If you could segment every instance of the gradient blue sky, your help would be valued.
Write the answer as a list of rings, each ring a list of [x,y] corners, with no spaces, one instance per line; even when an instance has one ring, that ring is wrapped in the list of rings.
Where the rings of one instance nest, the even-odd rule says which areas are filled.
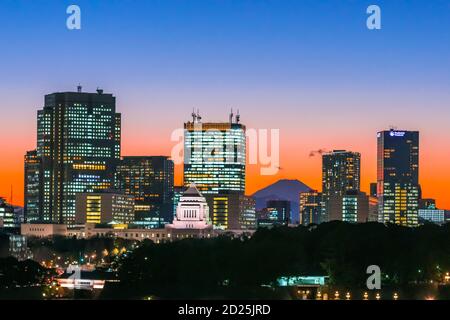
[[[193,107],[199,108],[205,120],[226,120],[229,107],[239,108],[244,122],[251,128],[281,128],[281,165],[285,170],[275,177],[260,177],[250,169],[249,192],[281,177],[297,178],[314,187],[320,188],[320,160],[308,157],[309,151],[321,148],[333,149],[340,148],[363,152],[363,188],[375,179],[376,131],[395,125],[402,129],[421,130],[421,178],[426,196],[435,196],[450,208],[449,192],[442,187],[450,181],[450,170],[447,165],[450,158],[450,0],[395,0],[387,1],[329,0],[280,0],[276,1],[220,0],[102,0],[0,0],[0,109],[2,117],[0,151],[0,194],[8,195],[10,183],[19,191],[22,181],[23,153],[35,146],[35,112],[43,103],[43,95],[56,91],[71,91],[80,82],[88,92],[99,86],[117,96],[118,109],[123,115],[123,154],[171,153],[170,132],[187,120]],[[370,32],[366,27],[366,7],[371,4],[380,5],[382,12],[382,30]],[[82,12],[82,28],[79,32],[66,29],[66,7],[71,4],[80,5]]]

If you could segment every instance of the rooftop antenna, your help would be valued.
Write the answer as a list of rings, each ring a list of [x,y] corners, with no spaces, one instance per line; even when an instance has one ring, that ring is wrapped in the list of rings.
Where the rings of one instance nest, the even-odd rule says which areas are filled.
[[[229,122],[232,123],[233,121],[233,110],[231,107],[231,111],[229,117]]]
[[[98,87],[97,86],[97,90],[96,90],[98,94],[103,94],[103,89],[102,89]]]
[[[389,127],[390,131],[398,130],[397,129],[397,127],[393,125],[390,125]]]
[[[198,122],[200,122],[202,118],[200,115],[199,110],[198,108],[197,110],[197,118]]]
[[[10,190],[10,204],[14,203],[13,202],[13,186],[11,183]]]
[[[196,121],[196,117],[195,110],[194,107],[191,115],[193,119],[193,123],[197,122]]]
[[[236,123],[239,123],[240,122],[240,118],[239,109],[237,110],[236,119]]]
[[[77,92],[80,93],[82,92],[82,88],[81,84],[78,84],[77,88]]]

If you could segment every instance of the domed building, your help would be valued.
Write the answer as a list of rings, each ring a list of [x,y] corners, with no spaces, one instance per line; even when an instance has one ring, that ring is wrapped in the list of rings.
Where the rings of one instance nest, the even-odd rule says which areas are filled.
[[[198,190],[193,182],[186,191],[180,197],[176,211],[176,216],[175,216],[172,224],[166,225],[166,228],[177,229],[212,229],[212,224],[209,215],[209,208],[206,200]]]

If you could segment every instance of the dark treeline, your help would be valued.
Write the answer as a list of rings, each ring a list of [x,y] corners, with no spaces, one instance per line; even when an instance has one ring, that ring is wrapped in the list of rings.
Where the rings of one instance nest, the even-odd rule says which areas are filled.
[[[1,232],[0,233],[0,258],[3,258],[8,256],[9,254],[9,235],[5,233]]]
[[[416,228],[408,228],[391,225],[387,226],[376,223],[352,224],[340,222],[331,222],[308,228],[301,226],[294,228],[282,227],[271,229],[259,229],[250,239],[232,239],[225,237],[210,239],[188,239],[171,243],[157,244],[147,241],[122,260],[119,272],[121,281],[120,287],[105,289],[105,297],[120,297],[125,296],[135,298],[153,295],[162,298],[180,298],[229,297],[230,292],[240,292],[243,298],[258,298],[258,291],[265,289],[260,285],[271,285],[275,287],[276,281],[280,276],[319,275],[329,276],[330,285],[358,288],[365,286],[367,277],[366,268],[370,265],[378,265],[381,269],[384,283],[399,286],[426,280],[439,279],[442,272],[450,271],[450,223],[444,226],[426,225]]]
[[[129,249],[138,241],[127,240],[118,238],[117,239],[105,237],[97,237],[86,239],[67,238],[67,237],[56,236],[54,237],[45,239],[31,238],[28,241],[28,246],[33,255],[33,259],[37,261],[46,261],[52,259],[56,256],[60,256],[62,260],[67,259],[71,261],[78,261],[86,255],[96,254],[100,257],[105,252],[109,257],[114,250]]]
[[[0,258],[0,289],[36,285],[43,283],[44,279],[51,274],[51,271],[43,267],[38,263],[31,260],[19,261],[11,256],[6,258]]]

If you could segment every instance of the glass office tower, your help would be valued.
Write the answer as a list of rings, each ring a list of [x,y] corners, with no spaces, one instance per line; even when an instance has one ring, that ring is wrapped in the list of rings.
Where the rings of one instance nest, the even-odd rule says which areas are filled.
[[[360,190],[360,153],[342,150],[336,150],[322,155],[322,189],[324,217],[328,219],[329,213],[327,207],[330,197],[335,196],[343,196],[346,192],[351,190],[358,191]]]
[[[406,131],[390,130],[378,132],[377,137],[377,189],[379,212],[379,222],[386,223],[394,223],[406,226],[418,226],[419,174],[419,131]]]
[[[42,174],[41,159],[37,155],[36,150],[32,150],[27,152],[24,159],[24,217],[26,222],[30,222],[39,221],[42,219],[41,195],[42,179]]]
[[[204,194],[219,194],[233,192],[244,193],[245,189],[246,140],[245,131],[245,126],[239,123],[239,115],[234,122],[232,113],[229,122],[219,123],[201,123],[201,117],[197,114],[193,114],[193,121],[184,124],[185,133],[184,142],[184,185],[189,186],[192,182],[197,186],[198,190]]]
[[[134,196],[135,202],[135,219],[134,223],[146,228],[158,228],[173,221],[174,173],[174,162],[165,156],[128,156],[122,158],[117,168],[116,179],[117,183],[116,188],[124,192],[125,194]]]
[[[40,211],[40,220],[44,222],[63,223],[72,226],[75,219],[75,195],[80,192],[93,192],[111,188],[114,184],[114,174],[116,165],[120,158],[120,114],[116,113],[115,98],[112,94],[105,94],[100,89],[95,93],[84,93],[79,86],[78,91],[74,92],[53,93],[45,96],[45,105],[43,109],[38,111],[37,122],[37,145],[36,156],[41,163]]]

